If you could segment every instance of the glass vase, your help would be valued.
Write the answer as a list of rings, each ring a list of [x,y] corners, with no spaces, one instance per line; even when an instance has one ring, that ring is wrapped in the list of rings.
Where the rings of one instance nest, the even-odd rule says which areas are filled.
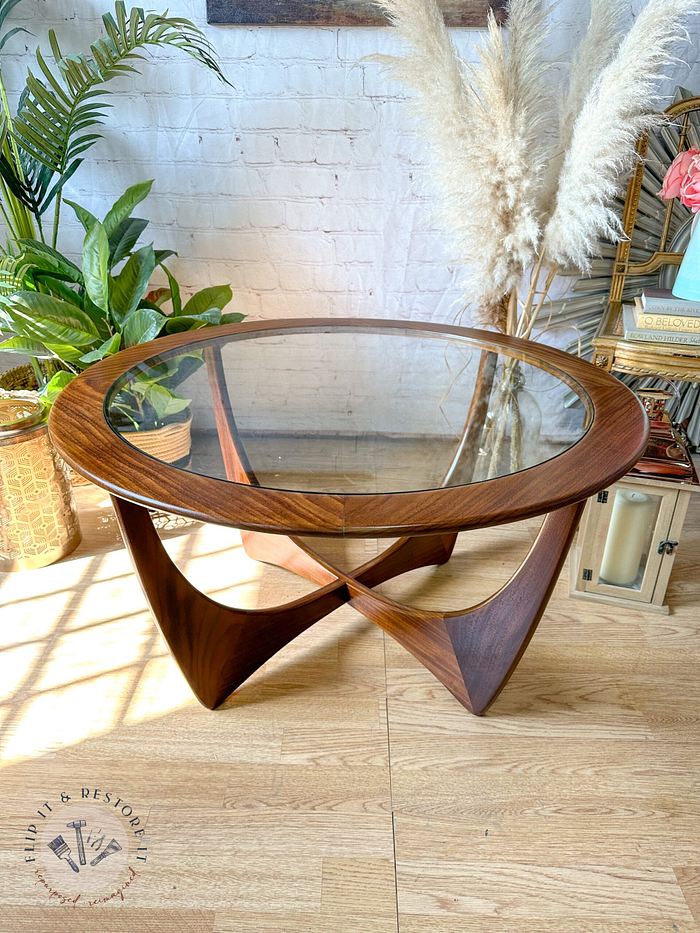
[[[700,302],[700,234],[698,224],[700,214],[696,212],[691,229],[691,238],[684,255],[682,263],[672,289],[673,296],[680,299]]]

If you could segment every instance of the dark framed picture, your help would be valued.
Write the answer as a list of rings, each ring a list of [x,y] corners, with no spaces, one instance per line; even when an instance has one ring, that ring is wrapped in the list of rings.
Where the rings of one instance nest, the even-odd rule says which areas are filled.
[[[370,0],[207,0],[207,22],[214,24],[257,24],[339,26],[374,26],[387,24],[381,8]],[[494,10],[497,20],[505,21],[506,0],[439,0],[448,26],[477,27],[486,26],[489,7]]]

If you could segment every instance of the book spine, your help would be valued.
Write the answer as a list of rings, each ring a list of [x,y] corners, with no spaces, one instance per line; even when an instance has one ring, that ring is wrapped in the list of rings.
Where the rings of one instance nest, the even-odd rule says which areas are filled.
[[[669,344],[675,344],[700,346],[700,333],[696,334],[688,334],[677,332],[666,332],[650,330],[632,329],[625,328],[625,338],[628,339]]]
[[[700,334],[700,317],[675,316],[667,314],[653,313],[643,311],[637,314],[636,323],[638,328],[646,330],[656,330],[670,332],[678,332],[692,334]]]
[[[700,304],[693,302],[685,302],[677,300],[660,298],[646,297],[641,298],[641,308],[644,313],[653,313],[680,316],[687,316],[700,315]]]

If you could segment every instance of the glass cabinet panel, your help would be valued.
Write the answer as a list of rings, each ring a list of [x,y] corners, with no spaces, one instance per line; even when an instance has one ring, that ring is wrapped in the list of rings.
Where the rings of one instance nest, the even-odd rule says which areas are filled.
[[[653,535],[663,497],[652,493],[616,486],[599,572],[598,583],[640,591],[653,542]]]

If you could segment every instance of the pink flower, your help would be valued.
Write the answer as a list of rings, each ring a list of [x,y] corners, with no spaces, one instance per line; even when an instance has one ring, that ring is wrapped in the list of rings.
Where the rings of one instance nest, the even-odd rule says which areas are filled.
[[[680,201],[694,213],[697,213],[700,209],[700,154],[694,157],[688,166],[684,177],[681,184],[680,195]]]
[[[680,196],[682,186],[686,180],[686,175],[691,164],[696,156],[700,156],[700,150],[696,148],[691,148],[678,154],[669,167],[663,181],[662,189],[658,193],[665,201]]]

